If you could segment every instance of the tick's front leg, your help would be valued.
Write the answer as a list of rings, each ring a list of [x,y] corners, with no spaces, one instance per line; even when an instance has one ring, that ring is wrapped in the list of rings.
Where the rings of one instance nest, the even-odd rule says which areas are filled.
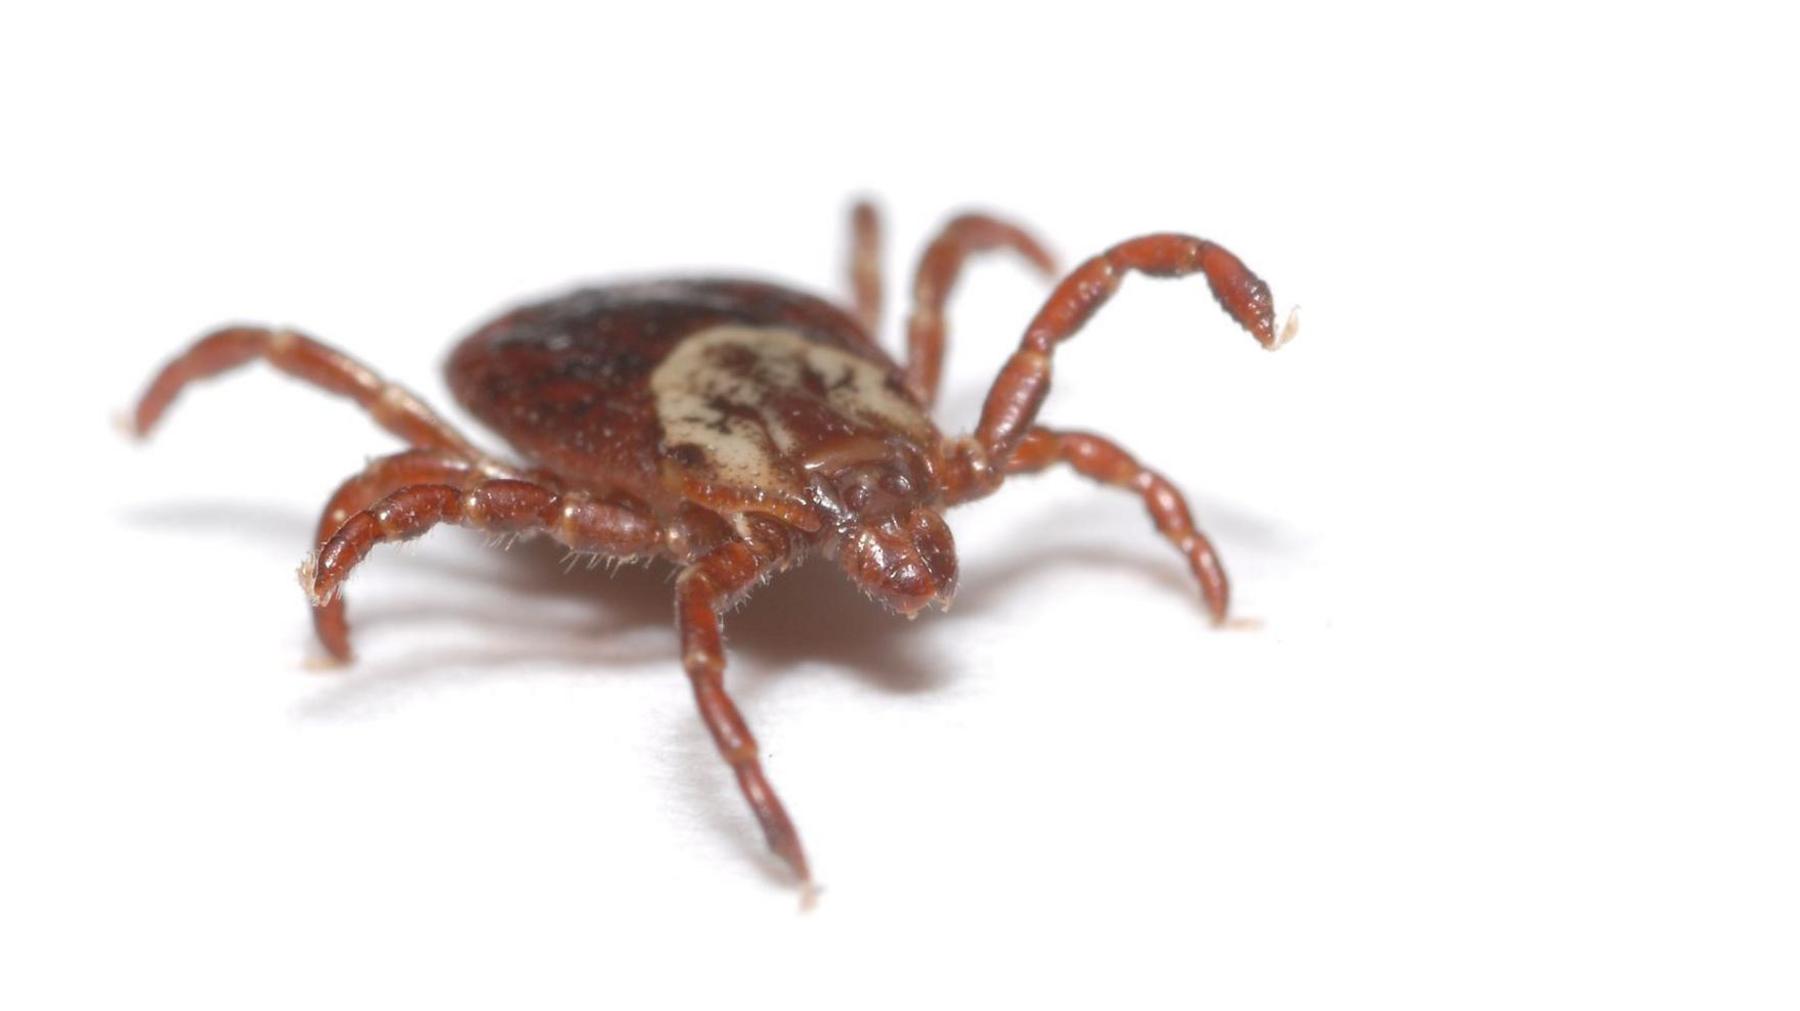
[[[700,713],[719,750],[736,775],[739,785],[761,826],[770,849],[792,869],[810,896],[811,889],[810,871],[795,828],[759,764],[758,745],[722,683],[725,665],[721,613],[765,576],[765,564],[746,545],[734,543],[723,546],[685,569],[678,578],[677,621],[684,667],[691,681]]]
[[[1035,473],[1062,462],[1080,474],[1103,484],[1133,492],[1141,498],[1159,533],[1182,553],[1198,583],[1215,624],[1226,624],[1229,611],[1229,583],[1214,547],[1196,525],[1184,496],[1170,481],[1152,469],[1143,466],[1119,445],[1104,437],[1088,433],[1055,431],[1040,426],[1030,429],[1005,467],[1007,476]]]
[[[1018,350],[1009,358],[990,389],[974,436],[988,466],[1002,470],[1034,424],[1050,388],[1052,355],[1056,347],[1078,333],[1089,318],[1113,296],[1125,275],[1134,272],[1156,277],[1204,276],[1221,306],[1263,346],[1273,351],[1293,337],[1297,320],[1291,312],[1285,325],[1276,329],[1271,289],[1232,253],[1210,241],[1180,234],[1154,234],[1127,240],[1084,262],[1060,282],[1030,323]]]

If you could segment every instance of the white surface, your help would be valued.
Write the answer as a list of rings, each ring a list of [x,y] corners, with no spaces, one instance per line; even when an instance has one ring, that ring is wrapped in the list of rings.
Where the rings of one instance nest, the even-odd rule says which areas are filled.
[[[1630,9],[1158,11],[1122,4],[1015,20],[955,7],[654,15],[515,5],[480,16],[309,3],[274,11],[177,3],[4,16],[0,70],[7,106],[1,313],[8,349],[9,662],[0,689],[0,1003],[8,1007],[636,1007],[733,1000],[745,1006],[1794,1007],[1800,895],[1794,626],[1795,224],[1791,30],[1723,4],[1687,19]],[[800,573],[732,617],[733,680],[827,891],[801,916],[697,722],[674,656],[665,573],[559,573],[552,550],[493,551],[454,530],[376,555],[349,588],[359,665],[319,673],[294,570],[332,483],[393,444],[348,408],[255,370],[191,392],[149,447],[129,446],[108,424],[159,361],[208,325],[235,318],[303,325],[447,406],[437,367],[450,339],[509,302],[610,275],[741,268],[838,291],[847,198],[864,188],[886,199],[891,292],[941,217],[970,204],[1016,215],[1072,260],[1137,231],[1192,230],[1229,244],[1306,314],[1295,344],[1268,356],[1218,314],[1201,284],[1136,281],[1062,354],[1046,418],[1108,431],[1188,488],[1261,632],[1209,631],[1183,569],[1128,499],[1052,475],[952,515],[966,576],[957,610],[910,624],[883,616],[824,569]],[[954,305],[946,426],[963,428],[1042,290],[1021,266],[995,259],[970,271]]]

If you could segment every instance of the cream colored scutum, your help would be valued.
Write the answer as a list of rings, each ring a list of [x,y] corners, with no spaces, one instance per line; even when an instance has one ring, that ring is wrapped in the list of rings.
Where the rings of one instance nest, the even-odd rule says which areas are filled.
[[[774,411],[767,394],[802,390],[807,370],[826,378],[826,403],[847,420],[872,425],[889,425],[920,439],[929,434],[931,425],[915,405],[889,386],[886,370],[879,364],[840,349],[809,340],[790,329],[727,324],[701,330],[683,340],[653,372],[649,380],[666,447],[691,444],[703,453],[716,481],[772,493],[801,491],[790,471],[776,464],[779,457],[795,452],[801,440]]]

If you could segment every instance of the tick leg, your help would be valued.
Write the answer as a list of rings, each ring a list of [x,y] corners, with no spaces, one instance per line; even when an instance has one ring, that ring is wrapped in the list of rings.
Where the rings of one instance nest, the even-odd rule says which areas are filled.
[[[742,544],[728,544],[685,569],[677,581],[677,622],[684,668],[690,678],[700,713],[720,752],[734,772],[743,793],[760,824],[770,849],[790,867],[804,885],[810,887],[810,872],[796,830],[761,768],[756,741],[722,684],[725,663],[720,613],[763,577],[764,571],[757,557]]]
[[[1057,463],[1065,463],[1084,476],[1107,485],[1135,492],[1141,497],[1158,530],[1187,559],[1216,625],[1225,623],[1229,605],[1229,583],[1216,552],[1206,537],[1197,529],[1183,494],[1163,476],[1141,465],[1120,446],[1100,436],[1081,432],[1059,432],[1036,426],[1028,431],[1005,466],[1007,475],[1037,473]]]
[[[148,434],[184,387],[195,380],[212,377],[261,357],[279,370],[332,393],[350,398],[366,410],[380,426],[414,447],[443,450],[472,459],[480,457],[480,452],[410,392],[381,378],[378,374],[340,351],[292,330],[236,326],[212,331],[163,367],[141,397],[133,415],[133,429],[140,438]]]
[[[986,215],[969,213],[954,218],[945,225],[923,254],[914,274],[913,304],[907,325],[908,355],[904,373],[908,387],[927,407],[935,402],[939,390],[945,345],[945,308],[967,258],[972,254],[997,249],[1010,249],[1029,260],[1048,277],[1056,272],[1055,260],[1033,236],[1009,223]]]
[[[851,215],[851,253],[849,263],[849,275],[855,315],[870,338],[878,335],[883,297],[880,253],[881,223],[878,210],[870,200],[858,200],[853,207]]]
[[[302,583],[315,607],[322,607],[333,599],[350,573],[376,544],[412,539],[443,523],[498,533],[542,532],[575,551],[630,559],[654,552],[661,544],[660,529],[644,507],[631,501],[597,499],[583,493],[564,493],[533,481],[510,478],[484,479],[466,487],[444,483],[416,484],[391,492],[369,507],[350,516],[301,567]]]
[[[345,481],[330,498],[320,518],[314,542],[314,549],[321,549],[349,518],[404,487],[425,484],[439,484],[465,488],[490,476],[469,460],[440,450],[414,449],[383,457],[370,462],[364,470]],[[341,592],[311,611],[317,637],[330,655],[340,661],[349,661],[350,652],[343,597]]]
[[[1292,337],[1296,324],[1294,316],[1277,332],[1269,287],[1228,250],[1206,240],[1178,234],[1157,234],[1127,240],[1086,261],[1060,282],[1029,325],[1020,346],[1003,367],[987,397],[973,441],[959,446],[961,473],[952,476],[964,486],[952,489],[955,497],[965,499],[986,494],[1032,427],[1051,385],[1051,357],[1055,346],[1078,333],[1085,322],[1115,293],[1125,273],[1135,271],[1155,277],[1177,277],[1203,273],[1220,305],[1265,347],[1274,350]]]

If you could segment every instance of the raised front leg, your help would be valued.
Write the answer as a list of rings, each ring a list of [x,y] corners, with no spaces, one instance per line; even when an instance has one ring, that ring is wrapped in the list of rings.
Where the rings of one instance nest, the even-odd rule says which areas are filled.
[[[1027,329],[1020,346],[1003,367],[989,393],[972,443],[959,446],[962,487],[954,490],[958,498],[978,497],[993,489],[981,480],[1001,473],[1034,423],[1051,384],[1051,361],[1054,347],[1078,333],[1085,322],[1114,294],[1126,272],[1135,271],[1159,278],[1204,274],[1219,304],[1264,346],[1272,351],[1291,339],[1297,326],[1294,315],[1277,331],[1270,288],[1229,251],[1206,240],[1178,234],[1158,234],[1128,240],[1081,264],[1056,287]]]
[[[474,460],[481,452],[407,390],[385,379],[344,353],[293,330],[235,326],[211,332],[168,363],[151,382],[140,399],[133,415],[134,433],[144,438],[185,386],[194,381],[223,373],[259,358],[283,372],[332,393],[352,399],[382,427],[413,447],[441,450]]]
[[[1035,473],[1061,462],[1090,479],[1139,494],[1159,532],[1185,556],[1216,625],[1225,623],[1229,606],[1229,583],[1214,547],[1196,526],[1183,494],[1163,476],[1141,465],[1116,443],[1097,435],[1077,432],[1058,432],[1038,426],[1027,433],[1006,465],[1006,475]]]
[[[904,371],[908,387],[927,407],[935,402],[941,382],[946,330],[945,307],[969,255],[996,249],[1010,249],[1028,260],[1047,276],[1055,274],[1055,260],[1036,239],[1020,228],[1002,220],[982,214],[961,214],[947,223],[923,253],[914,276],[913,304],[907,323],[907,359]]]
[[[733,543],[721,547],[682,571],[677,584],[677,621],[684,668],[690,679],[701,716],[726,762],[730,765],[772,851],[791,868],[805,888],[811,889],[810,871],[796,830],[761,768],[758,745],[723,685],[725,660],[721,622],[721,613],[764,577],[768,563],[742,544]]]

